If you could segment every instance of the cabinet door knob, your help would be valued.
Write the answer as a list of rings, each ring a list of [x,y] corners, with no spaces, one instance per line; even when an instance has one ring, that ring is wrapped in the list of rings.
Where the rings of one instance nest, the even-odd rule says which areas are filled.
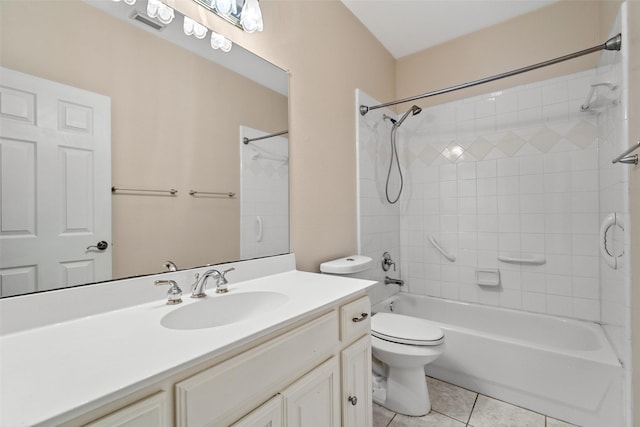
[[[369,317],[368,313],[361,313],[361,316],[359,318],[357,317],[352,318],[352,321],[357,323],[363,321]]]
[[[350,396],[349,395],[348,400],[353,406],[357,405],[357,402],[358,400],[356,396]]]

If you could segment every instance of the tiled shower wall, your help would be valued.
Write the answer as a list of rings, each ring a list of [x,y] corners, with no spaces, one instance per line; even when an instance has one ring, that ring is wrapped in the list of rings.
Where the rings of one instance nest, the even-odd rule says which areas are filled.
[[[581,112],[580,108],[596,75],[595,71],[588,71],[426,109],[404,128],[405,160],[414,187],[409,202],[401,215],[401,227],[408,240],[403,240],[402,252],[408,261],[409,292],[537,312],[595,320],[600,320],[598,241],[599,220],[597,118],[595,114]],[[476,285],[476,268],[500,270],[500,285],[496,287]],[[545,265],[510,264],[498,261],[498,256],[546,259]],[[456,255],[456,262],[447,261],[426,239],[431,234],[445,250]]]
[[[599,80],[596,69],[424,109],[421,114],[407,119],[400,130],[400,154],[406,177],[405,188],[400,205],[391,207],[380,201],[388,159],[374,156],[389,140],[390,125],[375,110],[360,120],[359,157],[361,196],[360,200],[362,250],[375,246],[380,251],[377,242],[393,241],[379,232],[373,245],[367,243],[376,229],[387,227],[386,232],[393,233],[390,215],[399,208],[402,276],[407,282],[407,292],[590,320],[600,320],[600,268],[598,239],[600,203],[598,165],[598,116],[601,111],[581,112],[579,107],[584,103],[591,84]],[[476,268],[500,270],[500,285],[495,288],[476,284]],[[544,265],[510,264],[498,261],[498,255],[519,258],[545,258]],[[455,262],[447,261],[427,239],[432,235],[446,251],[456,256]],[[362,136],[368,133],[371,138],[365,143]]]
[[[241,213],[240,217],[241,227],[240,233],[241,239],[241,259],[246,259],[285,253],[289,252],[289,206],[288,191],[289,187],[288,174],[288,138],[279,136],[243,144],[242,137],[255,138],[269,134],[246,126],[240,126],[241,175]]]

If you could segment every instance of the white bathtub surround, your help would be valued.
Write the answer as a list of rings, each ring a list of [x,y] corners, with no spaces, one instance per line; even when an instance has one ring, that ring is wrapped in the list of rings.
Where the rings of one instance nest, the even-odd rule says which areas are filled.
[[[427,374],[448,382],[560,419],[586,427],[623,426],[623,371],[601,328],[593,323],[518,311],[401,293],[374,307],[373,311],[389,311],[392,303],[394,313],[426,318],[444,330],[446,338],[446,350],[441,357],[427,367]]]
[[[599,272],[597,247],[598,205],[597,118],[591,114],[580,113],[580,107],[596,73],[589,71],[424,109],[415,119],[414,128],[408,127],[403,144],[407,158],[416,159],[407,165],[414,190],[400,221],[408,241],[402,241],[402,256],[412,257],[407,274],[409,292],[517,309],[592,320],[600,320],[598,285]],[[500,268],[501,286],[497,288],[479,287],[476,283],[476,268]],[[433,235],[446,250],[459,256],[454,264],[442,256],[428,241],[428,235]],[[543,265],[514,264],[498,261],[498,257],[545,260]]]
[[[620,54],[603,56],[598,67],[598,80],[610,82],[616,86],[615,91],[599,89],[596,94],[601,100],[614,99],[618,103],[610,108],[602,109],[598,117],[599,141],[599,191],[600,199],[599,214],[601,223],[610,213],[615,213],[620,218],[626,229],[624,233],[614,229],[614,233],[609,235],[609,246],[616,255],[630,252],[628,222],[629,215],[627,195],[628,191],[629,171],[632,166],[620,164],[614,164],[610,161],[624,151],[630,144],[625,118],[627,109],[626,92],[626,72],[622,59],[627,50],[625,44]],[[601,281],[600,295],[602,308],[602,320],[605,328],[613,343],[620,358],[626,361],[630,360],[625,352],[625,326],[630,309],[626,293],[628,276],[628,258],[624,256],[619,260],[623,263],[616,269],[612,269],[604,260],[600,259]],[[619,16],[613,30],[622,32],[622,22],[628,22]]]
[[[229,274],[229,294],[217,295],[210,288],[208,298],[219,298],[253,290],[272,291],[286,294],[289,300],[278,308],[262,313],[251,319],[216,328],[187,330],[174,330],[161,326],[161,318],[168,313],[203,301],[189,298],[189,288],[194,271],[203,272],[205,268],[166,274],[161,278],[171,277],[178,281],[184,292],[182,305],[166,306],[166,289],[155,287],[153,282],[157,277],[151,276],[0,300],[3,332],[0,338],[0,415],[0,425],[11,426],[57,424],[141,389],[172,374],[247,343],[311,313],[318,312],[331,303],[362,292],[371,282],[295,271],[295,256],[286,255],[213,267],[220,269],[233,265],[237,270]],[[31,321],[27,317],[38,317],[40,305],[48,305],[47,311],[57,312],[55,316]]]

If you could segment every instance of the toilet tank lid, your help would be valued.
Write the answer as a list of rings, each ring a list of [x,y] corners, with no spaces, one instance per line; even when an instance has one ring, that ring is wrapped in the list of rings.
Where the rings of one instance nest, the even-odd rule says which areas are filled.
[[[363,271],[369,268],[372,263],[372,258],[362,255],[354,255],[325,262],[320,265],[320,271],[324,273],[337,274],[350,274]]]

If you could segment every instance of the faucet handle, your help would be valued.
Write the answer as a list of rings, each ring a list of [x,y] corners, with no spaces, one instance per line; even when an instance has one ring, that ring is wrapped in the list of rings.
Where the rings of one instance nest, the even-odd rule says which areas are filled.
[[[216,288],[216,293],[224,293],[228,292],[228,290],[227,286],[228,282],[225,276],[226,274],[227,273],[236,270],[233,267],[226,270],[225,270],[221,273],[219,275],[216,279],[217,279]]]
[[[182,297],[182,291],[175,281],[171,280],[157,280],[153,283],[157,286],[165,285],[169,285],[170,287],[167,293],[167,304],[170,305],[178,304],[182,302],[181,295]]]
[[[226,270],[225,270],[221,273],[221,277],[220,279],[224,285],[228,283],[225,276],[226,274],[227,273],[236,270],[233,267]]]

